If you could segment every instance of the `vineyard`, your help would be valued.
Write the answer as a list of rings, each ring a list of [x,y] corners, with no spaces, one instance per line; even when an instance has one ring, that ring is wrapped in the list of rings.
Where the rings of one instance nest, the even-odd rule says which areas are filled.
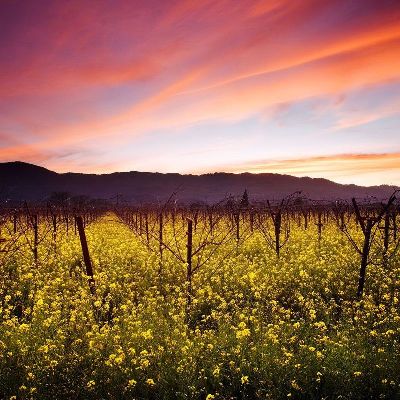
[[[67,201],[43,205],[25,204],[14,207],[3,205],[0,213],[0,399],[200,399],[400,399],[400,237],[399,204],[395,194],[384,202],[354,200],[331,203],[312,201],[295,194],[279,201],[251,204],[245,195],[241,200],[229,199],[215,205],[179,206],[172,198],[163,205],[134,207],[123,204],[82,204],[71,206]]]

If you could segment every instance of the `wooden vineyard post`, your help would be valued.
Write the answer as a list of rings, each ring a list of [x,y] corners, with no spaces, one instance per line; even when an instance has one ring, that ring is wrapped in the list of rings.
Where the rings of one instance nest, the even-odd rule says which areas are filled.
[[[320,211],[318,214],[318,222],[316,224],[318,228],[318,239],[319,243],[321,241],[322,233],[323,224],[322,221],[322,215]]]
[[[148,248],[150,244],[149,235],[149,225],[148,218],[148,214],[146,211],[145,216],[145,223],[146,237],[146,241]]]
[[[18,218],[17,213],[14,213],[13,218],[13,233],[16,234],[17,232],[17,224]]]
[[[236,239],[238,243],[240,240],[240,213],[238,210],[238,212],[234,214],[234,218],[236,230]]]
[[[57,231],[57,216],[58,215],[54,214],[53,213],[52,218],[53,232],[54,236],[56,235]]]
[[[194,216],[194,228],[195,232],[197,230],[198,216],[198,212],[196,209]]]
[[[160,257],[162,260],[163,250],[163,216],[161,211],[159,218],[159,247]]]
[[[69,218],[68,213],[65,218],[66,228],[66,233],[68,237],[69,229]]]
[[[34,235],[33,250],[34,260],[36,264],[38,260],[38,217],[39,216],[35,215],[32,217],[33,231]]]
[[[158,273],[160,281],[160,286],[161,284],[162,277],[163,259],[163,250],[164,246],[163,241],[163,215],[161,210],[159,217],[159,252],[160,256],[159,265],[159,269]]]
[[[389,247],[389,243],[390,227],[390,217],[389,212],[386,212],[384,222],[384,262],[385,268],[387,265],[387,260],[388,262],[387,255]]]
[[[191,304],[192,296],[192,255],[193,233],[193,224],[192,220],[188,218],[187,221],[187,276],[187,307],[189,308]]]
[[[5,243],[7,240],[1,237],[2,236],[1,233],[1,225],[0,228],[0,244],[3,243]],[[5,252],[4,250],[0,248],[0,252]]]
[[[281,246],[280,241],[281,230],[282,220],[282,215],[280,210],[275,214],[274,219],[274,223],[275,243],[275,249],[277,257],[278,259],[280,256],[280,250]]]
[[[345,214],[343,211],[340,215],[340,229],[343,231],[345,228]]]
[[[304,230],[307,230],[308,228],[308,212],[306,209],[304,212],[303,210],[304,222]]]
[[[368,259],[370,250],[371,240],[371,234],[374,223],[372,219],[367,219],[367,223],[365,227],[364,234],[364,242],[363,246],[361,263],[360,270],[358,288],[357,293],[357,297],[360,299],[362,296],[365,283],[366,268],[368,263]]]
[[[394,243],[397,239],[396,235],[396,231],[397,227],[395,223],[395,218],[392,219],[392,216],[396,214],[391,214],[389,210],[387,210],[384,219],[384,225],[379,227],[383,232],[383,263],[384,267],[387,267],[389,258],[388,255],[390,240],[391,232],[389,231],[393,230],[393,237]],[[391,222],[393,223],[393,227],[391,226]]]
[[[57,245],[57,216],[56,214],[52,214],[52,218],[53,232],[53,237],[54,251],[56,251]]]
[[[95,293],[95,281],[93,275],[93,270],[88,248],[87,241],[85,233],[83,220],[81,216],[75,216],[75,223],[79,234],[81,245],[83,257],[86,270],[86,273],[88,277],[89,287],[92,295],[96,294]]]

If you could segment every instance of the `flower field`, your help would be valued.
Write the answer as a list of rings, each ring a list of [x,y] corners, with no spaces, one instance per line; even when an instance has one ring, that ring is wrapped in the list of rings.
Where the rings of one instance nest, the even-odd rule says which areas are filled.
[[[45,235],[46,223],[40,223],[37,262],[32,256],[30,231],[20,236],[15,251],[0,254],[0,398],[11,399],[362,399],[400,399],[400,255],[394,252],[388,260],[382,261],[380,232],[375,236],[362,299],[356,298],[360,256],[333,219],[326,221],[320,239],[314,222],[306,228],[293,223],[286,243],[281,249],[279,258],[258,229],[241,240],[225,236],[218,243],[210,241],[193,255],[195,270],[188,304],[187,266],[176,255],[186,252],[186,236],[177,234],[167,220],[163,231],[165,244],[161,257],[154,238],[152,247],[114,213],[107,213],[88,225],[85,230],[94,272],[95,292],[90,291],[83,261],[79,236],[60,227],[56,237]],[[362,246],[362,233],[354,221],[348,224],[348,231]],[[193,246],[198,248],[200,225],[206,222],[200,221],[193,233]],[[7,240],[11,238],[9,231],[2,229]],[[223,231],[222,224],[214,228]],[[202,263],[195,263],[202,256]]]

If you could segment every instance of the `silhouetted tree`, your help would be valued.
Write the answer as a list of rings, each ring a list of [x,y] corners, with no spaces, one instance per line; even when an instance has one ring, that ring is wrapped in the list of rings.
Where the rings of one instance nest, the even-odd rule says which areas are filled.
[[[240,203],[240,207],[243,208],[248,208],[249,206],[249,201],[247,189],[246,188],[242,196]]]

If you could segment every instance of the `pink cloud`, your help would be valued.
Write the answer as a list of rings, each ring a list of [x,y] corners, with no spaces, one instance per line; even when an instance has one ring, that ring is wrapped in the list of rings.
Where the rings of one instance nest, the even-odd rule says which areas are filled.
[[[400,6],[389,2],[362,1],[355,13],[345,0],[295,2],[290,0],[197,2],[192,0],[158,1],[124,1],[91,3],[74,0],[66,2],[48,2],[46,7],[31,3],[7,2],[0,6],[3,51],[0,66],[0,96],[6,110],[0,120],[0,128],[3,138],[18,136],[18,141],[9,141],[0,151],[0,159],[19,158],[36,161],[47,157],[54,165],[53,155],[60,149],[90,146],[90,140],[102,143],[126,142],[157,128],[165,130],[188,126],[204,120],[237,121],[278,106],[307,98],[330,95],[341,96],[349,90],[400,80]],[[343,128],[370,121],[390,112],[382,107],[375,115],[343,115],[339,125]],[[115,106],[101,107],[106,96],[116,97]],[[11,130],[10,125],[17,125],[19,129]]]

